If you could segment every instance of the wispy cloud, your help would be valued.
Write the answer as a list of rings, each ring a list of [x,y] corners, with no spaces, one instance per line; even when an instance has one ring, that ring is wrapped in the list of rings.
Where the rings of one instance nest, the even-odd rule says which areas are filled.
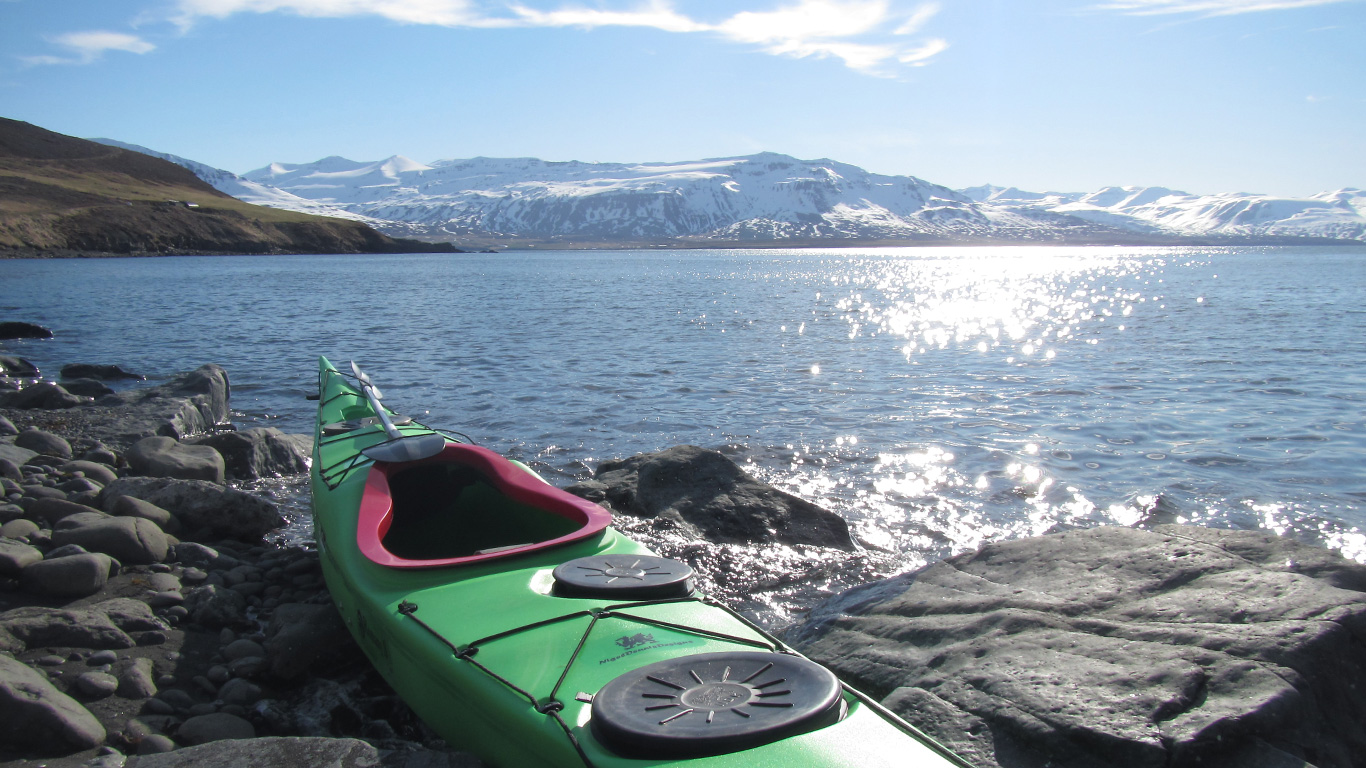
[[[145,54],[155,50],[156,46],[135,35],[110,31],[95,30],[68,33],[50,38],[47,41],[66,51],[64,55],[41,55],[20,57],[22,61],[30,65],[81,64],[88,64],[98,60],[108,51],[120,51],[138,54]]]
[[[667,0],[649,0],[630,9],[565,5],[547,10],[518,1],[495,6],[490,0],[178,0],[172,20],[186,30],[204,19],[223,19],[239,13],[285,13],[308,17],[331,18],[373,16],[400,23],[479,28],[506,27],[641,27],[676,33],[709,33],[740,44],[754,45],[769,54],[799,58],[836,58],[852,69],[869,74],[887,75],[895,64],[922,66],[948,46],[943,40],[933,40],[911,45],[897,38],[918,33],[940,9],[936,2],[918,4],[910,13],[894,10],[891,0],[803,0],[766,10],[741,10],[718,22],[703,21],[680,12]]]
[[[1292,9],[1358,1],[1354,0],[1114,0],[1094,7],[1101,10],[1114,10],[1135,15],[1199,14],[1207,16],[1218,16]]]

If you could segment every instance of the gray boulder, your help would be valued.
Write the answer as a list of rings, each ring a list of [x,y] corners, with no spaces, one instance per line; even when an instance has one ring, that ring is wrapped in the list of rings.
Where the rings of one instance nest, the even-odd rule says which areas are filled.
[[[7,747],[49,753],[66,753],[92,748],[102,743],[106,736],[105,729],[93,715],[76,701],[54,687],[45,676],[13,658],[0,654],[0,724],[0,742]]]
[[[901,576],[844,592],[813,610],[807,622],[787,633],[790,642],[980,766],[1034,766],[1046,764],[1102,768],[1248,765],[1294,755],[1317,766],[1358,766],[1366,747],[1366,657],[1359,651],[1366,638],[1366,569],[1330,552],[1260,533],[1161,525],[1152,531],[1103,527],[990,545]]]
[[[756,480],[720,452],[685,445],[654,453],[642,454],[619,461],[602,462],[592,482],[569,487],[569,491],[594,501],[605,501],[616,511],[644,517],[664,517],[693,528],[709,541],[725,543],[754,543],[773,542],[821,546],[850,550],[854,547],[846,521],[836,514]]]
[[[92,402],[92,398],[72,393],[60,385],[52,382],[41,381],[29,385],[18,391],[5,395],[2,402],[5,407],[27,410],[35,409],[52,410],[75,408]]]
[[[144,476],[199,480],[221,484],[225,477],[225,463],[222,455],[210,446],[179,443],[176,439],[163,436],[152,436],[138,441],[126,452],[126,458],[133,472]]]
[[[60,468],[62,472],[69,473],[81,472],[86,478],[96,481],[102,485],[106,485],[118,479],[118,473],[111,467],[103,463],[82,459],[78,459],[63,464]]]
[[[42,552],[32,546],[10,538],[0,538],[0,576],[5,576],[17,579],[25,568],[44,559]],[[4,526],[8,527],[20,521],[14,521]]]
[[[23,569],[21,579],[24,588],[36,594],[55,597],[83,597],[95,594],[105,587],[114,565],[108,554],[87,553],[49,559],[31,564]]]
[[[37,523],[25,518],[17,518],[9,521],[0,526],[0,537],[4,537],[10,539],[24,539],[39,531],[40,527]]]
[[[179,530],[180,526],[179,520],[168,511],[149,502],[129,496],[119,496],[114,499],[109,512],[116,516],[141,518],[151,521],[164,531],[173,533]]]
[[[31,450],[40,455],[69,459],[73,458],[71,444],[65,439],[53,433],[32,427],[28,427],[15,436],[14,445]]]
[[[100,552],[110,555],[126,565],[144,565],[161,562],[165,559],[168,548],[167,537],[155,523],[139,517],[104,517],[80,521],[78,525],[66,525],[70,520],[87,515],[78,515],[64,519],[52,532],[52,543],[58,546],[75,544],[91,552]]]
[[[131,415],[144,414],[158,422],[149,433],[177,438],[211,431],[214,426],[228,421],[230,386],[226,371],[219,366],[210,364],[176,377],[161,386],[119,392],[101,399],[99,406],[123,410]]]
[[[234,539],[247,542],[259,541],[267,533],[284,525],[285,521],[273,504],[254,495],[205,481],[134,477],[121,479],[105,487],[98,497],[102,509],[111,509],[119,496],[132,496],[167,510],[178,518],[184,530],[192,532],[202,531],[217,539]]]
[[[12,356],[0,355],[0,376],[19,378],[33,378],[40,375],[39,369],[31,362],[26,359]]]
[[[223,432],[196,440],[196,444],[211,447],[221,454],[226,466],[227,476],[234,479],[252,479],[300,474],[308,471],[308,461],[311,448],[311,438],[304,436],[286,435],[276,428],[254,428],[240,431]]]
[[[71,647],[101,649],[118,649],[134,647],[135,643],[129,632],[167,629],[167,625],[155,616],[146,604],[130,598],[116,598],[82,608],[52,609],[37,607],[18,608],[0,613],[0,651],[18,652],[41,647]]]
[[[91,507],[64,499],[54,498],[41,498],[31,503],[28,509],[30,516],[51,526],[73,515],[93,513],[97,513],[100,511]]]

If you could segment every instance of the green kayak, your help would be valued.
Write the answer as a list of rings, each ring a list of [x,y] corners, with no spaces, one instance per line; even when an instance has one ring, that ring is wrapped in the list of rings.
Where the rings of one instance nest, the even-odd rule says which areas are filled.
[[[380,404],[380,393],[358,367],[345,374],[321,358],[318,415],[311,475],[315,532],[327,585],[350,631],[378,670],[419,716],[448,742],[499,768],[657,766],[780,768],[799,766],[895,766],[938,768],[968,764],[736,613],[696,591],[689,565],[658,556],[612,528],[607,510],[548,485],[527,466],[396,414]]]

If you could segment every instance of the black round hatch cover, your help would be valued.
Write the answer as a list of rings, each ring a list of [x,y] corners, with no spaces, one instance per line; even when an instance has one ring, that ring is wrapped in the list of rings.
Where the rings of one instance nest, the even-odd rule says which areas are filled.
[[[555,594],[567,597],[600,597],[631,600],[659,599],[689,596],[693,590],[693,569],[680,561],[654,556],[625,554],[621,555],[598,555],[574,559],[561,564],[553,572]]]
[[[841,715],[841,687],[836,677],[827,669],[800,656],[765,652],[722,652],[680,657],[641,667],[613,679],[594,696],[591,706],[591,728],[598,741],[622,756],[649,759],[664,759],[722,754],[754,747],[834,723]]]

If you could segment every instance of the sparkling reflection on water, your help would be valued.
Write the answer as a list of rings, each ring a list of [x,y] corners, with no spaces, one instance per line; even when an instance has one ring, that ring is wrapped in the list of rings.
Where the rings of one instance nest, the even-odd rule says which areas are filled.
[[[720,586],[778,614],[803,601],[791,595],[912,567],[992,541],[1077,526],[1182,522],[1283,532],[1366,561],[1363,399],[1366,394],[1366,251],[1354,249],[1017,248],[472,254],[458,256],[266,257],[0,263],[7,290],[6,316],[47,324],[59,333],[51,342],[11,342],[6,349],[53,371],[66,362],[112,362],[156,376],[216,361],[231,371],[239,421],[308,432],[316,355],[358,360],[375,375],[396,407],[530,463],[560,486],[587,477],[600,461],[686,442],[723,449],[757,476],[845,515],[868,550],[831,568],[815,553],[717,548],[705,554],[719,572],[753,571],[772,591]],[[690,544],[644,526],[638,531],[663,549],[685,550]],[[303,519],[302,484],[273,490]]]

